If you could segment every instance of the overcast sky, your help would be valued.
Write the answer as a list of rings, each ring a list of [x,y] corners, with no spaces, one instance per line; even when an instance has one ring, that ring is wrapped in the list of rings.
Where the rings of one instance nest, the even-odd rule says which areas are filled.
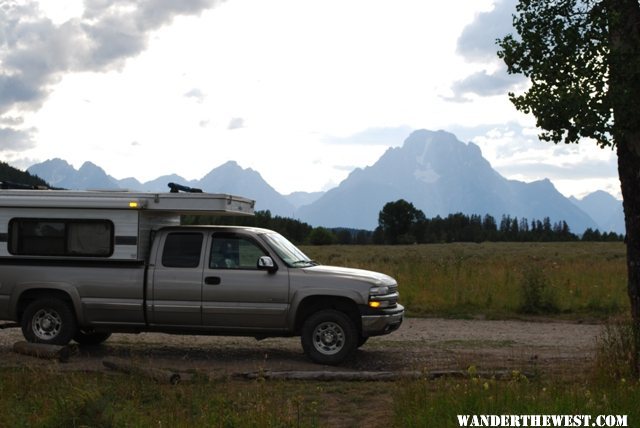
[[[390,147],[400,146],[413,129],[450,130],[462,141],[477,143],[493,167],[506,177],[526,181],[549,178],[563,194],[581,196],[600,188],[619,196],[615,154],[610,150],[600,150],[591,142],[569,146],[538,142],[534,119],[517,112],[507,98],[508,91],[522,92],[528,82],[508,74],[496,55],[495,39],[511,32],[511,15],[515,8],[515,0],[454,0],[443,2],[416,0],[226,0],[0,0],[0,159],[22,169],[53,157],[65,159],[77,168],[85,161],[94,162],[115,178],[136,177],[143,182],[173,172],[194,180],[231,159],[258,172],[280,192],[327,190],[342,181],[355,168],[371,165]]]

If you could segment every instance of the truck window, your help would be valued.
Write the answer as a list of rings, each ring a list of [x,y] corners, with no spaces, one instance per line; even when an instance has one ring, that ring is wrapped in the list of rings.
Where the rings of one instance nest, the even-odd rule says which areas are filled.
[[[268,255],[253,241],[242,236],[224,235],[214,235],[212,243],[211,253],[209,267],[213,269],[257,269],[257,261],[261,256]]]
[[[13,255],[59,256],[81,256],[108,257],[113,253],[114,229],[113,223],[107,220],[55,219],[12,219],[9,224],[9,251]]]
[[[203,236],[201,233],[177,232],[171,233],[166,236],[162,257],[162,265],[166,267],[189,268],[199,267]]]

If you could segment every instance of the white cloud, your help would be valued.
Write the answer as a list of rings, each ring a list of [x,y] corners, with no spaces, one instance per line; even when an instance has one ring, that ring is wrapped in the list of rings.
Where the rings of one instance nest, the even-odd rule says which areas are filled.
[[[231,130],[244,128],[244,119],[239,117],[233,117],[229,122],[227,129]]]
[[[7,127],[0,127],[0,152],[13,151],[20,151],[31,148],[35,146],[34,137],[35,129],[21,130],[17,130]]]
[[[504,19],[514,1],[458,0],[454,2],[338,0],[235,0],[227,2],[208,0],[97,0],[54,2],[28,0],[0,12],[0,60],[4,67],[0,74],[0,126],[7,130],[3,156],[23,166],[26,159],[38,161],[60,156],[78,168],[85,161],[92,161],[117,178],[135,176],[143,181],[174,172],[189,179],[198,178],[229,159],[256,170],[281,193],[326,189],[327,183],[340,183],[352,168],[370,166],[389,146],[400,145],[412,129],[445,129],[479,143],[492,164],[506,171],[509,164],[524,165],[529,155],[560,158],[579,167],[582,154],[572,158],[538,142],[530,119],[517,112],[502,92],[517,80],[508,80],[491,53],[494,39],[509,28]]]

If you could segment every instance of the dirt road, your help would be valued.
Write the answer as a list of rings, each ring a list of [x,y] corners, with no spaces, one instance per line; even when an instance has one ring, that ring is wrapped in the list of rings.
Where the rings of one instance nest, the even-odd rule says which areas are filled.
[[[558,372],[569,373],[586,369],[594,359],[596,339],[602,330],[602,325],[556,322],[501,321],[426,319],[408,318],[399,330],[390,335],[372,338],[358,351],[354,359],[336,370],[365,370],[369,371],[467,369],[471,364],[480,369],[536,370],[551,374]],[[83,348],[66,363],[60,364],[16,354],[12,350],[13,343],[24,340],[19,329],[0,330],[0,366],[52,365],[61,370],[105,370],[101,362],[106,359],[123,359],[141,365],[180,371],[196,369],[215,375],[262,370],[318,370],[319,366],[312,363],[302,353],[299,338],[271,339],[260,341],[250,338],[191,336],[176,336],[153,333],[135,335],[115,334],[102,346]]]

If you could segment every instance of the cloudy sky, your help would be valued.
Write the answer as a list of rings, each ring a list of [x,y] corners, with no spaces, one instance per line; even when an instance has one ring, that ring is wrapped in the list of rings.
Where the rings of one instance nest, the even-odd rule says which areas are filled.
[[[464,142],[475,141],[491,164],[505,177],[526,181],[549,178],[563,194],[581,196],[598,188],[619,195],[615,155],[588,142],[569,146],[538,142],[534,119],[517,112],[506,97],[509,91],[521,92],[528,82],[508,74],[496,55],[495,39],[510,32],[515,0],[454,0],[443,2],[416,0],[99,0],[0,0],[0,159],[22,169],[50,158],[64,158],[78,169],[85,160],[96,163],[117,179],[133,176],[144,182],[170,172],[195,180],[230,159],[244,167],[256,170],[281,193],[326,190],[338,184],[355,168],[373,164],[389,147],[399,146],[413,129],[448,130]]]

